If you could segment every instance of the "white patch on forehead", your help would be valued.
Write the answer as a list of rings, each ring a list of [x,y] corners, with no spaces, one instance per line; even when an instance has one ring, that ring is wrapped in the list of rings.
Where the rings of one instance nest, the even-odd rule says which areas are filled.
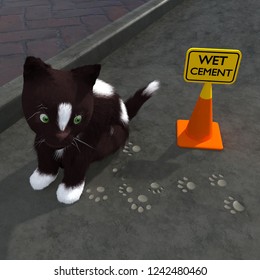
[[[129,122],[129,118],[126,107],[123,101],[121,99],[119,100],[120,104],[120,117],[121,121],[125,124],[128,124]]]
[[[107,83],[102,80],[98,79],[97,78],[96,82],[93,87],[93,92],[95,96],[108,97],[112,96],[114,93],[115,92],[114,87]]]
[[[61,131],[64,131],[70,119],[72,111],[72,107],[71,104],[67,103],[61,103],[58,107],[58,125]]]

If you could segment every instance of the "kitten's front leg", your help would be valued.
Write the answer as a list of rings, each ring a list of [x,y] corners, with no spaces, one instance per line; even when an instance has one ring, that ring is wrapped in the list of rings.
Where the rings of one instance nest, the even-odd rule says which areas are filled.
[[[79,200],[80,197],[84,189],[85,181],[85,174],[87,169],[89,165],[89,163],[85,158],[83,159],[76,159],[75,161],[71,161],[64,164],[64,177],[62,183],[58,186],[57,193],[57,198],[59,202],[67,204],[71,204]]]
[[[58,173],[59,165],[59,163],[55,160],[54,153],[53,149],[50,148],[43,143],[38,146],[38,148],[35,144],[38,160],[38,166],[31,176],[30,177],[30,183],[33,189],[36,190],[41,190],[45,188],[51,184],[56,178]]]

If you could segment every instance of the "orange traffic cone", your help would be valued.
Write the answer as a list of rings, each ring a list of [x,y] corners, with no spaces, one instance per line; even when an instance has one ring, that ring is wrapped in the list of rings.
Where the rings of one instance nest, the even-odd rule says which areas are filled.
[[[177,120],[177,144],[179,147],[192,148],[207,149],[218,150],[222,150],[223,148],[222,140],[220,130],[218,123],[214,122],[213,123],[212,93],[212,83],[205,83],[190,119],[191,120]]]

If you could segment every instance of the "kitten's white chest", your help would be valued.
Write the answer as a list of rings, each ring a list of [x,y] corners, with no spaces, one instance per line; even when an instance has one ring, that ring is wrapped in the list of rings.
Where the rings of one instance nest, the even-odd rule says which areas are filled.
[[[54,155],[56,159],[61,159],[63,156],[64,152],[64,148],[62,149],[56,150]]]

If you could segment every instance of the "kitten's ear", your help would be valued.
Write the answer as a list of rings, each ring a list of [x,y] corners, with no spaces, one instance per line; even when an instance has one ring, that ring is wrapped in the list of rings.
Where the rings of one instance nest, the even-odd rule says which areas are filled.
[[[97,64],[93,65],[88,65],[76,68],[72,70],[71,71],[74,76],[78,81],[87,83],[89,86],[93,87],[99,75],[101,69],[101,65],[100,64]]]
[[[50,65],[44,63],[40,58],[36,58],[32,56],[30,56],[26,58],[24,65],[24,71],[23,73],[24,79],[29,79],[42,78],[42,77],[47,75],[48,73],[48,69],[52,68],[50,66]]]

